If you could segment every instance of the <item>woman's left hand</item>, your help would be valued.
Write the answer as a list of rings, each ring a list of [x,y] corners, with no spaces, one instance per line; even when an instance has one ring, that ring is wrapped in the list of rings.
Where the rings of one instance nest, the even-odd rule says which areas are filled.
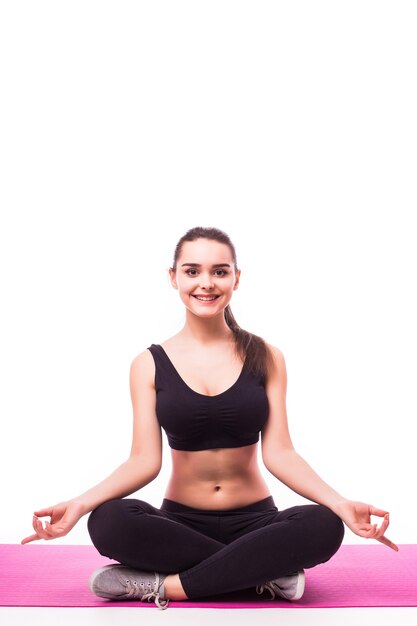
[[[388,539],[384,534],[389,524],[389,513],[366,503],[349,500],[343,500],[335,506],[334,511],[353,532],[359,536],[369,539],[375,539],[394,550],[397,551],[399,550],[398,546]],[[371,523],[371,515],[382,517],[384,518],[380,526]]]

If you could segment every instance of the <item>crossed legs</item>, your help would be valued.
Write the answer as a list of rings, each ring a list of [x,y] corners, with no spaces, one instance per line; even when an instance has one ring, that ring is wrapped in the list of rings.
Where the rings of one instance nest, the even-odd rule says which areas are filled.
[[[180,511],[164,509],[171,502],[165,500],[161,509],[134,498],[108,500],[92,511],[88,519],[88,530],[93,543],[100,554],[137,569],[168,574],[165,583],[167,597],[175,600],[199,598],[252,587],[329,560],[342,544],[344,529],[342,520],[327,507],[316,504],[299,505],[278,512],[271,497],[251,506],[224,512],[202,511],[180,505]]]

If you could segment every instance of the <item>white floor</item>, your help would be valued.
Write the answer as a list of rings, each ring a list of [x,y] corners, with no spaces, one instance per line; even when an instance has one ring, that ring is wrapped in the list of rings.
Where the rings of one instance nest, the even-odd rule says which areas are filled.
[[[122,607],[118,608],[13,608],[0,608],[0,626],[57,626],[85,626],[136,626],[143,624],[150,626],[163,624],[185,626],[198,624],[198,626],[212,626],[214,621],[231,626],[253,626],[260,622],[264,626],[353,626],[417,626],[417,608],[365,608],[315,609],[206,609],[193,608],[185,609],[176,608],[160,610],[155,607],[139,608]]]

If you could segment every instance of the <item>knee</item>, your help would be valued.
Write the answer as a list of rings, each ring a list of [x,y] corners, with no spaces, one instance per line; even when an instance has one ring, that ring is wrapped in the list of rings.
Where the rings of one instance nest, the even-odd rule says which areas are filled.
[[[315,507],[321,530],[321,534],[326,544],[326,551],[328,552],[329,558],[338,550],[343,541],[345,530],[343,520],[329,508],[320,504]]]
[[[90,512],[87,522],[87,528],[91,539],[96,548],[100,551],[106,536],[111,532],[111,528],[114,523],[115,519],[119,517],[120,513],[121,503],[121,499],[112,499],[104,502]]]
[[[87,527],[91,540],[100,553],[103,554],[107,550],[108,540],[113,541],[115,536],[123,536],[123,534],[130,511],[134,509],[135,514],[141,513],[145,509],[141,505],[146,506],[146,503],[139,500],[118,498],[106,501],[91,511],[87,521]]]

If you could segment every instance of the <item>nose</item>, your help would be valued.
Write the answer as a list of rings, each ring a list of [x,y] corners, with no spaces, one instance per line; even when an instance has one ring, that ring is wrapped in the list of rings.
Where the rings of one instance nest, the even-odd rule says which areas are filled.
[[[202,273],[200,279],[200,287],[206,289],[211,289],[213,286],[213,280],[210,274],[206,274]]]

